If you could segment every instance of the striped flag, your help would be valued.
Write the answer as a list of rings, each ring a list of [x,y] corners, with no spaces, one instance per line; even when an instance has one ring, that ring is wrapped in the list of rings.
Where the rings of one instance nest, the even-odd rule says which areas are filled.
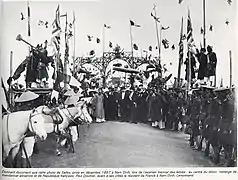
[[[59,4],[56,11],[56,14],[54,22],[52,23],[53,29],[52,34],[59,34],[57,33],[61,31],[60,22],[60,15]]]
[[[184,50],[183,37],[184,36],[183,33],[183,18],[182,16],[181,29],[180,35],[179,50],[179,60],[182,64],[184,54]]]
[[[27,5],[28,19],[28,36],[30,37],[31,36],[31,32],[30,21],[30,10],[29,1],[27,1]]]
[[[191,51],[191,49],[194,45],[195,41],[194,43],[193,33],[192,24],[190,15],[190,11],[188,9],[188,13],[187,28],[187,42],[189,51]]]

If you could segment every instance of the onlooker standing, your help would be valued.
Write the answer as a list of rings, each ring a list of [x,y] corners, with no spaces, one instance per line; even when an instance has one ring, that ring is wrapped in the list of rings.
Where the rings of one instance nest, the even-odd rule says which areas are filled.
[[[212,47],[208,45],[207,47],[208,55],[207,53],[208,63],[207,69],[208,73],[208,81],[210,84],[208,85],[215,86],[215,82],[216,78],[215,79],[216,74],[216,70],[217,60],[216,53],[213,52]],[[212,76],[212,80],[210,79]]]

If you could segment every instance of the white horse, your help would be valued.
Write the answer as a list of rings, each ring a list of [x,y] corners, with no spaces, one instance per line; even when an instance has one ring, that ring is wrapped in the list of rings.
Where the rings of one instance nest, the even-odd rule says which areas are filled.
[[[73,107],[60,109],[58,106],[54,112],[46,106],[40,106],[36,108],[39,113],[40,111],[42,115],[45,120],[45,129],[47,133],[66,134],[65,131],[69,130],[75,132],[75,125],[77,125],[81,123],[85,123],[90,124],[92,121],[92,119],[88,112],[86,103],[81,101],[76,104],[77,105]],[[26,141],[25,144],[26,149],[28,157],[32,157],[32,150],[34,145],[34,141]],[[63,119],[62,122],[54,122],[52,115],[58,113],[59,113]],[[59,150],[59,136],[57,136],[56,139],[57,143],[56,144],[56,153],[58,156],[62,154]],[[74,136],[72,138],[75,142],[78,138],[78,136],[73,133]],[[25,158],[24,156],[21,157]],[[74,127],[71,126],[74,125]]]
[[[11,163],[7,162],[6,166],[14,166],[12,162],[13,162],[19,150],[20,146],[20,145],[26,136],[27,132],[31,132],[33,137],[35,135],[38,137],[42,140],[44,140],[47,138],[47,134],[45,128],[44,129],[45,122],[44,124],[44,119],[41,113],[34,109],[34,110],[14,112],[3,116],[2,126],[2,135],[3,157],[3,162],[4,162],[8,159]],[[10,154],[11,151],[11,156]]]

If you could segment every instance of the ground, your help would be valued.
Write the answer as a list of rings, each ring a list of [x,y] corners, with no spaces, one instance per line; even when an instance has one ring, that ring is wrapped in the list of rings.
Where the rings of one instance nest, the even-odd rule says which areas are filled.
[[[83,167],[108,168],[110,167],[115,168],[142,167],[209,167],[213,166],[209,159],[204,158],[203,153],[192,150],[188,144],[188,136],[181,132],[174,132],[163,130],[159,130],[145,124],[133,124],[122,122],[108,122],[99,124],[92,123],[88,129],[86,125],[80,127],[80,138],[75,143],[75,153],[67,152],[65,148],[62,148],[62,156],[59,157],[55,155],[54,149],[54,142],[52,137],[50,137],[45,141],[39,143],[40,153],[32,155],[32,166],[34,167],[49,168],[47,167],[56,168],[79,168]]]

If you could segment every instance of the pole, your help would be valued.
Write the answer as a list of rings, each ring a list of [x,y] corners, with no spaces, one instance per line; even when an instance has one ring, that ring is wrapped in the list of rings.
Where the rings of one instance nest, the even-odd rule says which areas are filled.
[[[68,59],[68,44],[67,40],[68,42],[67,37],[68,39],[67,34],[68,36],[67,31],[67,24],[68,26],[67,17],[67,12],[65,16],[66,17],[66,21],[65,32],[65,50],[64,65],[64,75],[65,79],[64,84],[64,88],[68,87],[67,86],[67,82],[66,84],[67,78],[67,65],[68,61],[67,63]]]
[[[203,0],[203,27],[204,31],[203,36],[203,43],[205,49],[206,47],[206,0]]]
[[[131,49],[132,59],[133,57],[133,46],[132,35],[132,31],[131,24],[129,25],[130,27],[130,39],[131,45]]]
[[[230,88],[232,88],[232,53],[230,49],[229,53],[230,63]]]
[[[10,111],[12,109],[13,103],[13,94],[11,84],[10,82],[9,87],[9,105]],[[10,51],[10,77],[12,77],[13,73],[13,51]]]
[[[73,75],[75,72],[75,64],[76,56],[75,58],[76,45],[75,47],[76,43],[76,36],[75,35],[76,33],[75,28],[76,30],[75,25],[75,14],[73,11],[74,21],[73,25],[74,27],[74,43],[73,56]]]
[[[102,82],[103,80],[102,84],[103,82],[103,87],[105,87],[106,82],[105,78],[105,74],[106,68],[104,67],[105,65],[105,56],[104,58],[105,52],[105,25],[103,25],[103,50],[102,65],[103,70],[102,73]]]
[[[183,46],[182,35],[183,37],[183,16],[182,18],[181,27],[180,38],[180,42],[179,47],[180,45],[179,50],[179,62],[178,69],[177,82],[178,80],[177,85],[177,89],[180,85],[181,71],[182,61],[183,63],[183,58],[180,53],[182,52],[180,52],[181,50],[181,42]]]
[[[158,25],[156,19],[153,20],[155,20],[156,32],[158,46],[159,56],[159,60],[161,60],[161,55],[160,44],[160,40],[158,32]],[[154,7],[153,10],[154,8],[155,18],[156,16],[156,10],[155,9],[156,5],[154,3]],[[161,33],[161,32],[160,31],[160,33]]]

